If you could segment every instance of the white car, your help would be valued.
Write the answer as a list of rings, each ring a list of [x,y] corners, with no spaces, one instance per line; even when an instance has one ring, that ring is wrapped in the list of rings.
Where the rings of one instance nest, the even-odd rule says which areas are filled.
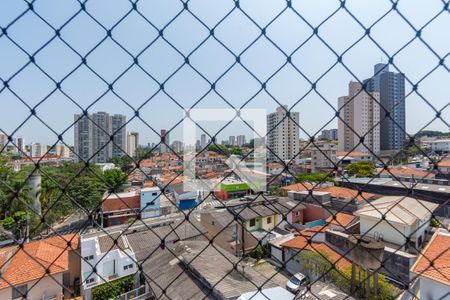
[[[308,277],[305,275],[301,273],[295,273],[297,274],[293,275],[287,283],[286,286],[287,290],[288,290],[293,293],[296,294],[302,286],[307,284],[309,281]]]

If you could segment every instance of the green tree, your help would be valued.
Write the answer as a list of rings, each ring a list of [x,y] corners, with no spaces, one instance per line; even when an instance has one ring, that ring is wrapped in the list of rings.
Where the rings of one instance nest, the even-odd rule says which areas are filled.
[[[308,275],[313,278],[316,277],[321,277],[332,282],[343,291],[350,294],[352,268],[350,267],[337,269],[332,267],[332,262],[327,253],[322,251],[318,253],[310,251],[301,251],[298,255],[300,260],[301,272]],[[379,295],[377,297],[372,293],[369,300],[394,300],[395,298],[393,287],[387,282],[385,276],[378,274]],[[361,298],[365,296],[365,291],[366,285],[364,279],[366,279],[366,275],[364,270],[356,266],[355,271],[360,276],[356,276],[355,285],[357,288],[356,293]],[[369,280],[372,287],[374,286],[372,275]]]
[[[127,276],[98,286],[92,289],[92,296],[93,300],[101,300],[114,299],[120,295],[125,293],[134,289],[134,283],[133,276]]]
[[[122,186],[122,185],[126,183],[127,179],[127,174],[123,172],[119,169],[111,169],[103,172],[103,177],[108,185],[113,188],[115,192],[123,191]]]
[[[315,183],[324,182],[331,182],[336,183],[336,181],[327,173],[301,173],[303,174],[298,174],[295,179],[296,183],[313,182],[317,182]]]
[[[234,147],[229,150],[230,152],[230,154],[235,155],[243,156],[243,153],[242,148],[238,147]]]
[[[212,144],[208,147],[208,151],[212,151],[222,155],[229,156],[230,154],[230,150],[224,145],[218,144],[220,145]]]
[[[133,167],[132,162],[133,164],[133,159],[127,155],[126,155],[119,157],[115,157],[110,160],[110,162],[115,164],[116,166],[116,167],[120,168],[123,172],[128,173],[132,170]]]
[[[12,215],[8,217],[5,218],[2,222],[2,226],[7,230],[11,231],[16,239],[18,240],[22,239],[25,235],[26,228],[27,224],[30,220],[30,215],[23,211],[17,211]]]
[[[255,260],[260,260],[267,257],[268,255],[268,250],[263,246],[259,245],[251,251],[248,255],[252,258],[257,259]]]
[[[375,166],[373,162],[369,160],[363,160],[361,161],[349,164],[346,169],[347,171],[350,176],[363,177],[373,177],[375,170]]]
[[[275,196],[282,196],[283,192],[281,188],[279,187],[275,187],[270,190],[270,195]]]

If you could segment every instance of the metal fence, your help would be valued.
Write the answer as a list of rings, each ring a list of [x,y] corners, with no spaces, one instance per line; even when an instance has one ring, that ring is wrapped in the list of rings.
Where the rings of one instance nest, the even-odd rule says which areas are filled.
[[[0,128],[5,140],[1,144],[0,187],[2,230],[5,247],[0,248],[0,293],[2,299],[72,297],[82,296],[88,299],[210,299],[287,299],[282,289],[293,273],[304,272],[310,278],[296,294],[296,299],[332,299],[330,293],[340,294],[341,299],[428,299],[420,278],[434,278],[437,293],[448,285],[449,245],[433,252],[425,245],[448,235],[448,168],[443,167],[446,155],[423,148],[416,135],[436,124],[448,132],[449,100],[445,90],[450,73],[447,61],[450,52],[446,30],[450,24],[449,1],[431,1],[419,9],[407,1],[384,1],[360,4],[350,1],[331,1],[322,4],[302,1],[160,1],[11,1],[0,2]],[[267,177],[268,192],[252,192],[250,188],[235,200],[223,200],[213,192],[201,193],[196,206],[181,210],[174,186],[183,178],[183,169],[176,169],[163,181],[145,161],[165,149],[176,166],[185,163],[182,152],[169,143],[169,135],[180,129],[184,120],[190,119],[209,140],[194,157],[211,148],[224,157],[230,156],[216,139],[236,121],[242,121],[247,132],[255,128],[239,115],[246,108],[267,108],[280,105],[284,117],[260,139],[271,135],[288,118],[305,139],[287,160],[267,143],[267,153],[283,170]],[[153,213],[154,201],[136,209],[124,195],[121,174],[107,175],[95,164],[98,157],[115,150],[123,157],[116,161],[131,181],[137,173],[142,181],[159,188],[158,201],[169,203],[166,211]],[[361,76],[360,65],[374,59],[373,52],[380,56],[393,71],[404,76],[405,92],[389,107],[379,99],[387,96],[373,93],[382,68],[365,80]],[[309,172],[302,166],[304,154],[309,151],[322,155],[327,165],[319,179],[301,181],[283,195],[283,179]],[[337,122],[354,141],[341,156],[323,149],[319,133]],[[215,132],[189,115],[192,110],[207,107],[235,110],[235,115]],[[157,137],[158,143],[137,149],[139,155],[131,155],[118,136],[128,126],[138,126],[149,136]],[[345,163],[363,146],[378,168],[362,179],[343,172]],[[91,126],[92,134],[106,137],[93,152],[83,153],[69,142],[80,126]],[[401,146],[387,155],[373,148],[384,133],[378,130],[385,123],[401,137]],[[360,112],[381,111],[371,123],[355,129],[344,111],[360,102],[369,103]],[[22,132],[50,137],[51,146],[36,156],[15,137]],[[106,106],[127,116],[126,122],[106,126],[91,113]],[[352,80],[354,89],[341,105],[336,106],[338,94],[330,91],[338,79],[346,76]],[[420,156],[430,167],[403,175],[394,164],[408,164],[413,156]],[[362,211],[371,215],[372,225],[349,223],[340,216]],[[293,221],[299,210],[321,209],[323,220]],[[406,120],[415,133],[407,131],[396,108],[406,104],[416,116]],[[51,158],[58,144],[72,149],[71,158]],[[347,197],[323,196],[330,191],[330,186],[355,191]],[[235,170],[226,171],[215,188],[237,176]],[[380,206],[373,194],[395,196]],[[252,160],[254,148],[240,155],[240,162]],[[118,198],[107,216],[104,211],[107,199]],[[160,132],[158,120],[170,119],[167,132]],[[111,221],[119,210],[128,212],[118,224]],[[387,233],[401,238],[396,245],[387,239]],[[419,220],[410,230],[406,219]],[[407,211],[409,202],[414,201],[414,211]],[[292,114],[300,109],[300,122]],[[257,230],[252,229],[259,222],[266,224]],[[303,119],[320,124],[311,127]],[[432,175],[435,185],[426,183]],[[443,293],[439,297],[446,300],[450,295]],[[309,58],[315,66],[306,67]],[[292,108],[283,108],[288,101]],[[347,86],[343,80],[336,85]]]

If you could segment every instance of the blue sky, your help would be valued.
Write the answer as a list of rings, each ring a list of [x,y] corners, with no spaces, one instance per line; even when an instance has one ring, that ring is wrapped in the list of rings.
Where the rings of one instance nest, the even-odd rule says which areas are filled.
[[[149,126],[156,130],[174,127],[183,115],[182,107],[191,107],[201,98],[196,108],[230,108],[223,98],[236,107],[276,109],[277,102],[291,106],[297,103],[293,110],[300,112],[300,126],[310,134],[314,134],[330,121],[326,128],[338,127],[334,111],[320,96],[336,108],[338,97],[347,93],[348,82],[356,77],[361,80],[371,76],[374,64],[389,59],[364,33],[364,29],[342,8],[323,24],[323,20],[340,7],[340,1],[292,0],[293,13],[284,0],[243,0],[239,2],[241,10],[235,8],[235,2],[230,0],[190,0],[187,12],[179,0],[141,0],[135,4],[140,13],[132,10],[132,2],[127,0],[89,0],[85,3],[86,11],[76,14],[80,9],[80,2],[73,0],[36,0],[33,9],[54,28],[60,28],[60,38],[53,38],[56,32],[30,10],[11,26],[12,21],[28,9],[26,2],[17,0],[1,0],[0,5],[0,26],[7,29],[8,37],[0,35],[0,79],[8,81],[10,91],[0,82],[0,128],[9,134],[16,130],[31,112],[17,97],[36,109],[37,115],[59,134],[65,130],[64,141],[73,144],[73,129],[67,129],[73,122],[73,114],[82,111],[69,97],[84,109],[96,101],[88,110],[125,114],[130,118],[134,115],[133,108],[138,108],[148,101],[139,111],[144,122],[136,118],[129,123],[128,130],[140,132],[142,144],[159,140]],[[415,83],[432,71],[419,85],[419,93],[438,110],[450,103],[450,74],[443,66],[438,67],[438,56],[443,57],[450,52],[450,14],[446,10],[422,30],[421,37],[434,50],[435,55],[418,38],[404,47],[417,34],[396,11],[392,11],[371,28],[371,36],[388,55],[394,55],[394,66]],[[406,99],[407,113],[407,132],[414,133],[424,126],[433,130],[449,130],[440,119],[426,125],[436,114],[417,94],[413,93]],[[441,0],[409,0],[398,2],[398,10],[415,28],[420,28],[443,10],[444,4]],[[346,8],[366,27],[370,26],[393,6],[388,0],[346,0]],[[25,136],[27,142],[36,141],[51,144],[58,138],[35,117],[31,117],[15,134]],[[357,44],[343,55],[343,64],[338,64],[322,77],[323,73],[336,63],[336,55],[316,36],[311,37],[313,30],[295,13],[299,14],[314,27],[319,26],[318,35],[339,55],[361,38]],[[242,123],[234,122],[219,136],[220,141],[229,135],[250,134],[250,129]],[[293,65],[314,83],[320,77],[316,87],[321,96],[314,92],[307,93],[312,85],[294,69]],[[181,123],[171,133],[171,140],[181,138]],[[205,124],[211,134],[225,123]],[[450,106],[441,113],[443,120],[450,120]],[[85,56],[88,67],[82,66],[73,71],[81,62],[80,56]],[[62,81],[59,89],[39,68],[43,70],[57,82]],[[137,56],[140,67],[133,65],[133,56]],[[213,38],[205,26],[215,28]],[[204,77],[210,82],[216,82],[214,91]],[[167,94],[160,90],[160,83],[165,81],[164,90]],[[183,55],[188,56],[190,65],[186,65]],[[261,82],[266,82],[266,90],[261,90]],[[113,41],[107,35],[106,30],[111,30]],[[33,55],[35,64],[29,62],[29,55]],[[169,75],[179,68],[178,72],[168,80]],[[407,82],[407,95],[411,90],[411,85]],[[240,64],[236,62],[235,55],[240,55]],[[162,29],[165,40],[157,34]],[[291,56],[291,63],[287,63],[286,55]],[[450,63],[448,57],[445,62],[448,69]],[[107,88],[113,82],[113,92]],[[264,37],[260,28],[266,28]],[[19,45],[28,55],[10,40]],[[13,75],[25,66],[19,74]],[[167,25],[176,16],[175,20]]]

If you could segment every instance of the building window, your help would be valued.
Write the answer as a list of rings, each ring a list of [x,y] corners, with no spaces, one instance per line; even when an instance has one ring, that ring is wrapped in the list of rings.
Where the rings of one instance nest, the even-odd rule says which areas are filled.
[[[151,194],[153,195],[151,196],[156,196],[157,194],[157,192],[155,192]]]
[[[20,298],[26,298],[27,295],[26,295],[28,291],[26,283],[25,285],[22,285],[13,287],[12,292],[12,297],[13,299]]]
[[[272,218],[271,217],[267,217],[267,224],[270,224],[272,222]]]
[[[123,268],[124,270],[133,269],[133,264],[128,264],[130,265],[125,265]]]
[[[255,226],[256,222],[256,220],[255,219],[251,219],[249,222],[249,226],[251,227]]]
[[[89,277],[91,278],[87,278],[85,282],[87,283],[85,284],[90,284],[94,282],[95,282],[95,278],[93,277]]]
[[[85,261],[88,261],[93,259],[95,257],[93,255],[89,255],[84,257]]]

